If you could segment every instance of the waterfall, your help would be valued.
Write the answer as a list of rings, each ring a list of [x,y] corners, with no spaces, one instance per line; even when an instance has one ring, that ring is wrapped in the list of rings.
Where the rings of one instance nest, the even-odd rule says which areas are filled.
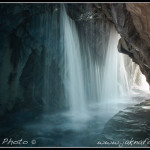
[[[69,114],[73,120],[79,119],[81,120],[89,117],[92,105],[98,105],[101,107],[98,109],[102,109],[102,107],[110,109],[112,105],[116,106],[127,99],[131,100],[132,94],[132,88],[135,80],[131,82],[131,76],[137,76],[134,71],[129,72],[129,68],[133,65],[126,66],[127,56],[123,54],[119,53],[117,47],[120,36],[115,29],[115,27],[109,24],[104,24],[102,20],[100,23],[95,25],[99,27],[100,33],[96,33],[95,37],[100,37],[99,41],[95,40],[95,46],[94,43],[92,48],[89,39],[93,41],[89,30],[81,31],[77,28],[76,23],[68,16],[64,4],[61,7],[60,13],[62,36],[63,45],[64,49],[64,84],[66,99],[69,109]],[[90,28],[92,31],[93,24],[91,24]],[[130,60],[128,57],[128,61]],[[89,36],[89,38],[86,37]],[[116,109],[119,110],[119,108]]]
[[[132,62],[132,60],[127,56],[123,56],[127,58],[125,58],[126,64],[125,64],[128,75],[128,80],[130,87],[131,94],[135,93],[134,89],[138,89],[142,91],[147,93],[149,90],[149,85],[146,80],[146,78],[142,73],[140,70],[139,66],[136,63]]]
[[[119,35],[111,24],[107,24],[102,20],[98,21],[95,23],[89,23],[89,26],[81,30],[77,25],[74,20],[69,17],[67,13],[64,5],[61,5],[60,10],[56,9],[51,13],[53,14],[48,14],[41,16],[41,31],[44,42],[46,46],[45,55],[44,78],[43,97],[44,109],[47,111],[51,111],[61,108],[65,110],[69,110],[69,114],[72,119],[76,120],[82,120],[88,118],[90,115],[91,107],[96,105],[100,105],[100,110],[104,107],[112,107],[111,103],[117,104],[126,99],[130,99],[135,91],[134,92],[135,87],[141,90],[145,90],[145,86],[148,92],[149,87],[146,82],[145,78],[141,73],[139,67],[133,63],[131,59],[127,56],[118,52],[117,47],[120,36]],[[62,94],[64,90],[64,98]]]
[[[105,61],[103,69],[103,76],[101,82],[102,87],[101,94],[101,103],[104,103],[103,107],[110,109],[111,105],[116,105],[116,106],[120,103],[125,103],[123,102],[128,101],[128,103],[132,102],[132,98],[133,96],[137,96],[142,91],[145,93],[149,91],[149,86],[144,75],[141,72],[138,65],[133,62],[132,61],[127,55],[118,52],[118,51],[117,47],[120,36],[116,31],[114,27],[112,27],[110,31],[110,33],[108,45],[106,52]]]
[[[108,100],[109,98],[109,100],[116,99],[118,95],[118,79],[117,81],[118,73],[117,74],[118,66],[118,54],[117,49],[118,35],[116,38],[116,34],[113,29],[112,31],[111,29],[110,34],[109,41],[107,50],[106,55],[105,62],[103,70],[103,73],[102,88],[103,86],[102,91],[101,98],[104,102]]]
[[[65,70],[64,82],[65,86],[66,94],[66,99],[68,100],[70,112],[71,116],[73,116],[73,118],[79,117],[84,119],[87,114],[86,97],[84,83],[83,77],[84,78],[83,74],[82,59],[81,55],[80,44],[78,35],[75,23],[73,20],[71,20],[67,14],[64,6],[62,6],[61,11],[61,15],[63,24],[64,38],[64,48]]]
[[[37,123],[36,120],[28,126],[26,126],[32,134],[36,129],[38,139],[42,138],[42,142],[46,132],[46,144],[53,146],[61,146],[65,147],[72,146],[91,146],[95,145],[98,138],[103,138],[102,131],[108,120],[121,110],[134,105],[141,101],[140,96],[136,94],[138,93],[144,96],[137,90],[148,88],[145,78],[140,71],[139,67],[126,55],[119,53],[117,47],[120,36],[116,31],[114,26],[102,19],[87,21],[76,22],[69,17],[66,10],[65,5],[59,5],[51,12],[43,15],[40,21],[41,25],[40,26],[42,37],[45,42],[44,53],[44,74],[43,93],[42,97],[44,105],[44,110],[47,110],[42,115],[42,117],[38,116],[37,121],[39,117],[42,121]]]
[[[125,67],[124,60],[124,56],[118,52],[117,47],[120,36],[117,32],[116,32],[114,27],[112,27],[110,33],[108,45],[106,53],[105,61],[103,69],[102,86],[101,97],[101,101],[107,105],[106,107],[111,105],[109,104],[112,102],[115,104],[119,103],[119,102],[123,96],[129,96],[129,85],[127,77],[127,73]]]

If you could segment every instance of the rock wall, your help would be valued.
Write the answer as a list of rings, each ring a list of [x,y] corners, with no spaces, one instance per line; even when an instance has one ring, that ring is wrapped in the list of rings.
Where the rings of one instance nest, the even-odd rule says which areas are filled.
[[[61,87],[60,82],[55,82],[60,80],[60,77],[58,73],[59,69],[58,65],[54,61],[58,59],[53,51],[53,47],[47,45],[47,43],[52,43],[52,41],[47,42],[45,39],[48,31],[47,28],[48,24],[50,30],[51,28],[48,22],[48,18],[52,18],[52,14],[55,10],[58,4],[27,4],[19,3],[17,4],[0,4],[0,66],[0,116],[6,113],[18,111],[31,110],[37,109],[42,111],[43,103],[43,83],[45,64],[45,60],[46,52],[50,47],[52,52],[51,59],[51,68],[55,78],[51,79],[51,95],[53,95],[53,99],[56,99],[56,103],[51,104],[57,105],[61,97],[59,95]],[[54,89],[58,89],[58,92],[54,92]]]

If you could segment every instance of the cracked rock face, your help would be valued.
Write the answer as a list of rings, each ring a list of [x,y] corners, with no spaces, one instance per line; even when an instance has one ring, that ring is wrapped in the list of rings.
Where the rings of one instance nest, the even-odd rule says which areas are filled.
[[[127,3],[126,6],[127,9],[130,13],[133,20],[133,23],[137,31],[140,35],[141,38],[145,40],[147,45],[150,46],[150,21],[149,23],[150,17],[150,8],[149,10],[150,4],[142,4],[138,3],[138,4],[131,3]]]
[[[43,78],[43,71],[45,51],[47,48],[45,43],[46,27],[42,26],[42,24],[46,26],[45,21],[47,18],[47,14],[51,14],[55,8],[57,4],[23,4],[0,4],[0,35],[1,33],[0,40],[0,82],[0,116],[5,113],[17,110],[26,110],[33,109],[33,107],[40,109],[42,105],[42,84],[41,82]]]
[[[149,129],[150,120],[149,122],[150,106],[149,99],[148,99],[132,107],[129,107],[121,111],[111,118],[106,124],[104,128],[103,133],[105,135],[106,141],[114,141],[119,144],[114,145],[117,147],[150,147],[149,136],[150,127]],[[143,141],[141,144],[140,141]],[[113,146],[112,144],[110,147]],[[128,142],[129,140],[130,142],[130,143]],[[137,141],[139,142],[134,142]],[[132,143],[131,141],[132,139]]]

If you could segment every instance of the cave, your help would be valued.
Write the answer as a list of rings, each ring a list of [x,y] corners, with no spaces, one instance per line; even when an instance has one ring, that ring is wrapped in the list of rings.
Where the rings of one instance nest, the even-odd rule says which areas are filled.
[[[0,147],[48,147],[52,148],[65,147],[140,147],[150,147],[150,141],[149,129],[150,122],[150,90],[149,86],[150,82],[150,51],[150,35],[149,22],[150,12],[148,3],[0,3],[0,105]]]

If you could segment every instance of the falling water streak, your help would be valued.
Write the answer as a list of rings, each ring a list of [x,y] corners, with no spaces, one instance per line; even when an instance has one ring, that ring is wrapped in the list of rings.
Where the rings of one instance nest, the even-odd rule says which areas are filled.
[[[101,83],[102,79],[103,65],[103,60],[105,56],[105,54],[104,54],[107,44],[105,36],[106,36],[105,33],[106,32],[103,25],[102,26],[103,21],[101,21],[97,23],[89,23],[90,28],[90,32],[88,27],[83,30],[85,31],[81,31],[78,33],[83,32],[80,35],[81,52],[83,57],[82,61],[84,68],[83,66],[84,72],[84,79],[85,89],[87,97],[88,102],[88,106],[91,107],[91,105],[97,105],[97,104],[100,100],[101,91],[102,87]],[[99,32],[95,32],[94,27],[95,26],[99,28]],[[109,31],[109,27],[110,26],[106,24],[105,28],[108,29],[107,31]],[[94,39],[93,41],[93,38],[95,37],[98,37]],[[90,43],[92,40],[93,42],[94,43]],[[95,36],[94,37],[93,36],[93,32]],[[92,33],[92,34],[90,33],[91,31]]]
[[[120,53],[118,53],[118,60],[119,58],[118,65],[118,72],[119,78],[118,76],[119,91],[118,89],[119,94],[118,92],[118,98],[119,96],[124,97],[122,96],[126,97],[126,96],[130,97],[130,93],[131,95],[130,90],[127,74],[127,71],[125,67],[125,61],[124,59],[125,55]]]
[[[77,33],[76,26],[74,21],[70,19],[66,12],[64,5],[62,6],[61,7],[61,12],[63,24],[64,34],[64,44],[65,62],[65,81],[66,97],[68,101],[70,109],[70,114],[72,119],[86,119],[87,115],[86,104],[86,96],[84,88],[83,77],[83,72],[81,56],[80,49],[80,45],[79,38]]]
[[[102,85],[101,96],[101,100],[100,102],[103,106],[104,107],[109,110],[112,106],[113,104],[118,110],[118,104],[122,102],[126,99],[130,99],[131,97],[130,93],[130,89],[128,81],[127,71],[125,67],[124,58],[124,54],[119,53],[117,47],[120,36],[116,31],[114,27],[112,27],[110,33],[107,51],[106,52],[105,63],[103,69]]]
[[[103,87],[101,92],[101,98],[102,102],[106,102],[108,105],[109,101],[113,100],[115,101],[118,95],[117,94],[117,88],[118,82],[117,80],[118,76],[117,72],[118,58],[117,45],[119,37],[116,32],[112,29],[110,32],[109,42],[108,45],[105,61],[103,73],[102,87]]]
[[[44,83],[43,94],[44,92],[43,96],[44,110],[44,111],[48,111],[50,103],[49,92],[50,94],[50,86],[49,88],[50,84],[50,66],[51,62],[50,59],[51,61],[50,55],[51,57],[50,53],[50,49],[48,48],[45,53],[47,54],[45,54],[46,58],[45,56],[45,61],[44,76]],[[45,31],[48,31],[44,33],[46,33],[45,36],[44,40],[47,41],[44,43],[49,44],[50,38],[50,31],[49,26],[50,28],[50,22],[52,21],[52,17],[46,13],[45,18],[43,18],[43,23],[45,23]],[[46,23],[45,21],[46,19]]]
[[[129,68],[131,68],[131,70],[132,78],[128,78],[128,79],[130,82],[130,87],[133,89],[137,89],[141,90],[145,92],[149,92],[149,84],[147,83],[145,75],[144,76],[140,70],[139,66],[133,62],[131,62],[133,61],[128,59],[130,58],[127,58],[130,63],[129,64]]]
[[[57,58],[55,54],[59,55],[58,53],[59,37],[58,39],[59,28],[59,24],[57,21],[58,16],[58,12],[57,11],[53,11],[52,14],[48,13],[48,12],[41,17],[42,19],[41,23],[41,27],[42,33],[41,38],[43,41],[45,46],[44,51],[45,49],[45,56],[44,61],[45,59],[44,70],[44,80],[43,95],[42,100],[43,98],[44,110],[46,112],[48,112],[56,108],[52,108],[52,106],[54,106],[56,99],[52,98],[54,91],[52,91],[52,81],[54,72],[52,72],[52,68],[56,67],[52,63],[58,61],[56,60]],[[59,61],[61,61],[60,59]],[[57,65],[59,65],[58,63]]]

